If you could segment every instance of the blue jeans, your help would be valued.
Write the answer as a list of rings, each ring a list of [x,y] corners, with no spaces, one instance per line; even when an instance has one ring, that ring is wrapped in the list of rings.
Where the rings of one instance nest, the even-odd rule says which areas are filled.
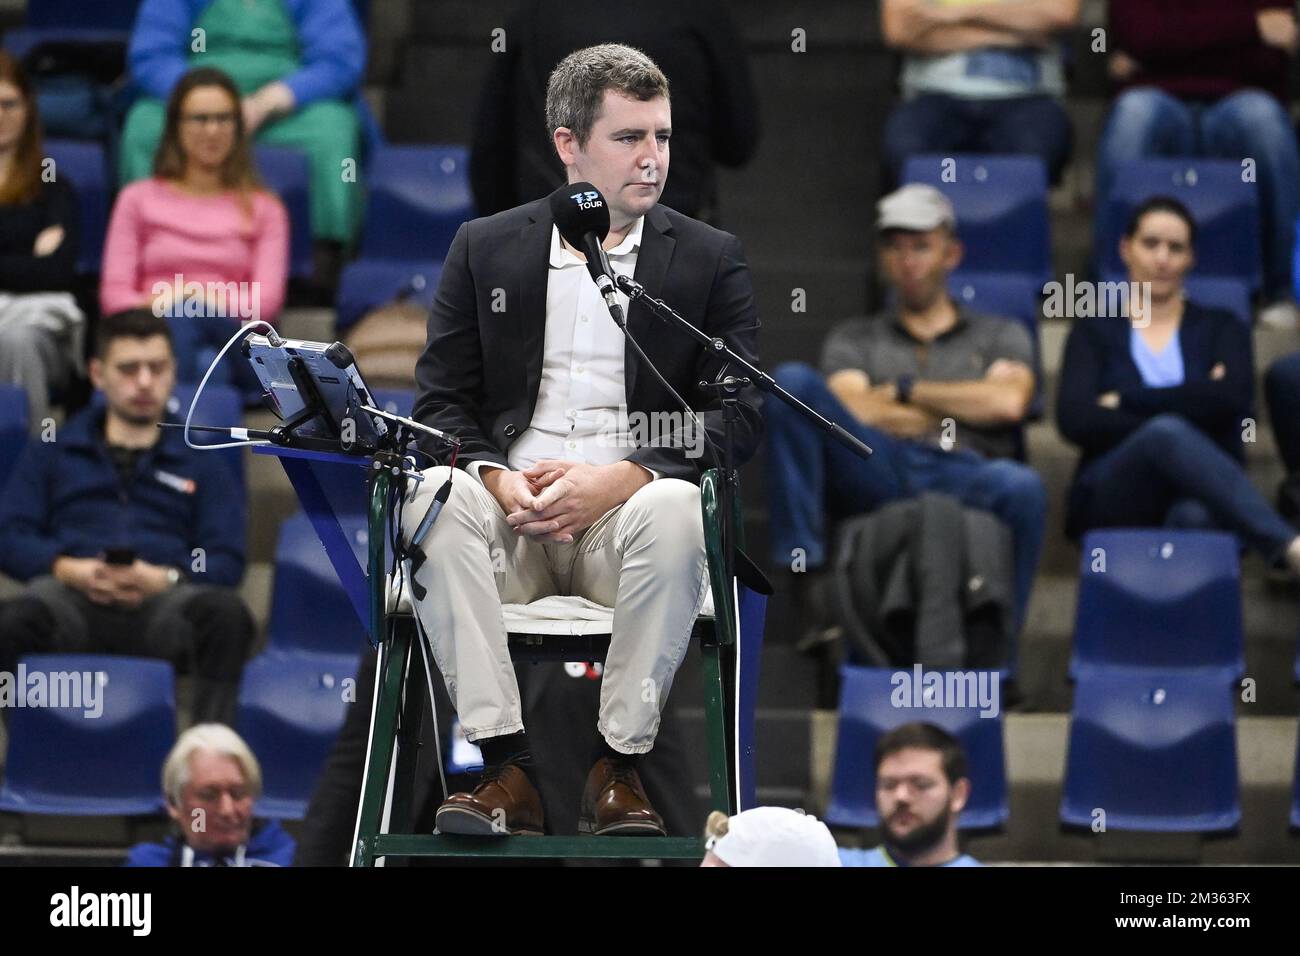
[[[931,153],[1031,154],[1040,157],[1046,166],[1052,182],[1056,182],[1070,154],[1072,131],[1068,117],[1060,103],[1052,96],[1042,95],[986,100],[965,99],[938,94],[925,94],[900,103],[889,116],[884,131],[885,156],[895,182],[900,183],[905,162],[912,155]]]
[[[1196,426],[1178,414],[1155,415],[1116,446],[1092,462],[1079,474],[1077,492],[1083,527],[1213,526],[1233,532],[1247,545],[1272,562],[1278,562],[1296,533],[1253,487],[1242,466]]]
[[[1300,473],[1300,351],[1276,360],[1269,368],[1265,376],[1264,388],[1272,425],[1282,458],[1290,474]]]
[[[809,424],[800,413],[777,398],[764,402],[768,448],[768,493],[772,513],[770,554],[775,565],[789,568],[797,549],[803,549],[808,569],[822,566],[826,562],[825,512],[847,516],[867,512],[888,502],[930,491],[949,494],[966,506],[993,513],[1012,530],[1015,568],[1016,632],[1022,625],[1043,541],[1047,503],[1044,485],[1036,472],[1022,463],[1005,459],[990,460],[968,451],[949,452],[894,437],[856,420],[831,392],[819,372],[802,362],[779,365],[773,377],[782,387],[871,447],[875,453],[866,461],[827,434]]]
[[[1111,191],[1119,165],[1147,157],[1199,156],[1240,160],[1246,157],[1254,158],[1261,200],[1264,288],[1268,300],[1291,297],[1291,258],[1296,220],[1300,212],[1300,153],[1289,116],[1277,99],[1259,90],[1243,90],[1207,104],[1189,103],[1155,88],[1139,87],[1123,92],[1111,109],[1099,147],[1096,194],[1099,213]],[[1100,264],[1109,252],[1101,249],[1105,216],[1094,215],[1094,254]]]

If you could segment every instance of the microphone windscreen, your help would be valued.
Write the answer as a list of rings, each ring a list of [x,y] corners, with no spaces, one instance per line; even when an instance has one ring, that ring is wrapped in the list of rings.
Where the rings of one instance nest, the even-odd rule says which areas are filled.
[[[582,237],[588,233],[594,233],[598,242],[604,241],[610,227],[610,218],[607,204],[603,196],[590,182],[579,182],[563,185],[549,196],[550,211],[562,238],[572,246],[579,249],[583,248]]]

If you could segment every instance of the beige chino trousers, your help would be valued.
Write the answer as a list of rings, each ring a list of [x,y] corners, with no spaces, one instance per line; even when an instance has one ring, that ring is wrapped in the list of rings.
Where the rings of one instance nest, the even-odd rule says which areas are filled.
[[[552,543],[520,534],[509,525],[503,508],[477,479],[460,469],[454,477],[450,498],[421,545],[426,558],[415,578],[426,594],[413,604],[462,726],[471,742],[523,730],[520,695],[508,649],[501,604],[525,604],[550,595],[577,595],[614,609],[611,641],[603,674],[597,728],[610,746],[622,753],[642,753],[651,750],[672,680],[687,650],[692,626],[706,596],[707,578],[699,486],[681,479],[661,478],[645,484],[624,504],[609,511],[571,543]],[[444,466],[428,469],[403,504],[403,534],[412,535],[451,470]]]

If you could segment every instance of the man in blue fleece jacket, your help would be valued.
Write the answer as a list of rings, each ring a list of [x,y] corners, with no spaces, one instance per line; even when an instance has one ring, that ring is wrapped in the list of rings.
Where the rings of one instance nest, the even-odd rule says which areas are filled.
[[[0,671],[14,672],[21,655],[52,652],[111,653],[167,659],[195,675],[194,720],[232,723],[243,664],[255,633],[251,616],[235,590],[244,571],[245,508],[242,489],[221,455],[188,449],[179,431],[157,428],[176,378],[167,322],[144,309],[105,318],[90,369],[92,381],[104,394],[105,406],[86,409],[58,428],[51,441],[30,441],[0,500],[0,571],[29,584],[21,596],[0,607]]]

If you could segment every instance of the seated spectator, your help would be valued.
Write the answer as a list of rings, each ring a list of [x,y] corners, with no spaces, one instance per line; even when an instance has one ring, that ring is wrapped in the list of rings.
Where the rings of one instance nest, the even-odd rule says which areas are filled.
[[[638,6],[611,4],[604,0],[532,0],[519,5],[504,29],[512,41],[504,54],[493,56],[475,120],[470,175],[478,214],[484,217],[545,196],[565,182],[565,168],[549,144],[553,125],[548,125],[544,107],[549,77],[559,62],[573,50],[605,42],[622,42],[646,53],[663,70],[669,80],[672,104],[671,174],[664,187],[660,202],[681,213],[717,225],[719,215],[714,163],[739,168],[752,158],[759,143],[759,115],[747,53],[730,13],[719,0],[659,0],[651,17]]]
[[[1261,206],[1265,308],[1260,313],[1261,323],[1286,327],[1296,325],[1296,308],[1291,289],[1291,260],[1296,219],[1300,212],[1300,157],[1288,107],[1288,77],[1297,46],[1297,25],[1292,3],[1282,0],[1126,0],[1110,4],[1111,75],[1124,89],[1111,109],[1099,147],[1096,195],[1099,209],[1110,193],[1118,168],[1126,162],[1152,156],[1201,156],[1254,161]],[[1096,217],[1095,248],[1100,248],[1102,217]]]
[[[243,133],[261,143],[303,150],[311,163],[310,215],[314,237],[338,247],[350,244],[356,234],[362,200],[356,178],[344,175],[350,164],[354,169],[360,154],[360,122],[355,102],[364,73],[366,41],[351,0],[142,0],[128,51],[131,80],[145,95],[131,106],[122,135],[119,170],[123,185],[157,172],[151,159],[164,127],[164,105],[187,70],[197,67],[217,68],[229,75],[236,86]]]
[[[31,433],[38,435],[48,414],[51,388],[66,388],[84,369],[84,318],[73,297],[79,229],[76,195],[66,177],[56,169],[53,181],[43,180],[44,153],[39,118],[31,84],[19,63],[8,53],[0,52],[0,383],[18,385],[26,390]]]
[[[971,785],[967,769],[967,760],[959,741],[948,732],[932,724],[918,722],[901,725],[878,739],[874,757],[876,785],[875,797],[883,843],[874,849],[841,848],[839,854],[844,867],[924,866],[951,867],[981,866],[979,862],[959,850],[956,822],[969,797]]]
[[[1274,433],[1287,474],[1279,490],[1278,507],[1280,512],[1293,526],[1300,527],[1300,352],[1296,352],[1275,361],[1266,372],[1264,387]]]
[[[1080,0],[882,0],[882,32],[887,45],[904,53],[900,84],[903,102],[894,109],[885,125],[885,156],[896,183],[900,181],[906,159],[913,154],[993,153],[1038,155],[1055,183],[1070,155],[1072,132],[1061,99],[1065,93],[1060,34],[1075,25],[1079,14]]]
[[[277,822],[255,820],[253,806],[261,791],[261,771],[258,761],[245,742],[227,726],[212,723],[195,725],[181,734],[165,761],[161,777],[168,811],[177,829],[160,843],[139,844],[129,849],[125,867],[217,867],[290,866],[296,841]]]
[[[289,250],[288,217],[278,198],[260,186],[252,161],[237,92],[227,75],[208,67],[188,72],[175,87],[167,107],[167,122],[154,164],[154,177],[127,185],[118,196],[107,231],[100,295],[103,314],[144,307],[169,317],[180,382],[199,381],[213,355],[243,322],[256,319],[274,322],[284,302]],[[219,365],[212,381],[237,381],[256,396],[256,385],[246,364],[226,359]]]
[[[777,367],[775,381],[818,412],[840,424],[875,451],[867,460],[812,425],[784,401],[765,402],[768,436],[769,497],[772,503],[771,556],[776,567],[788,567],[801,555],[810,573],[826,564],[825,511],[848,517],[928,490],[951,495],[969,507],[991,512],[1011,528],[1014,548],[1017,631],[1023,620],[1042,543],[1046,506],[1044,486],[1035,471],[1012,459],[1035,388],[1030,338],[1022,326],[1011,320],[972,313],[949,297],[945,283],[963,256],[951,203],[931,185],[908,185],[879,202],[880,271],[897,296],[897,304],[872,318],[843,321],[832,329],[823,347],[820,371],[794,362]],[[802,596],[811,602],[818,574],[794,574]],[[816,609],[811,605],[802,619],[811,619]]]
[[[1228,311],[1202,307],[1184,297],[1183,281],[1194,262],[1196,224],[1187,209],[1176,200],[1157,196],[1136,209],[1119,246],[1130,281],[1150,288],[1150,316],[1130,306],[1130,314],[1076,320],[1066,343],[1057,403],[1060,433],[1082,451],[1067,503],[1067,531],[1072,537],[1098,527],[1215,527],[1232,531],[1271,562],[1300,571],[1300,538],[1254,488],[1243,467],[1242,431],[1252,412],[1253,382],[1250,329]]]
[[[811,815],[786,807],[756,807],[730,817],[719,811],[710,813],[706,825],[706,852],[700,867],[841,867],[836,842],[826,825]]]
[[[218,454],[188,449],[180,430],[158,428],[175,379],[166,321],[143,309],[103,319],[90,369],[92,383],[103,392],[103,407],[93,404],[63,424],[51,442],[29,442],[0,499],[0,571],[28,584],[23,594],[0,607],[0,671],[14,672],[19,658],[27,654],[57,652],[122,654],[166,659],[195,674],[194,720],[233,722],[243,663],[254,636],[254,624],[236,588],[244,570],[245,505],[229,466]]]

